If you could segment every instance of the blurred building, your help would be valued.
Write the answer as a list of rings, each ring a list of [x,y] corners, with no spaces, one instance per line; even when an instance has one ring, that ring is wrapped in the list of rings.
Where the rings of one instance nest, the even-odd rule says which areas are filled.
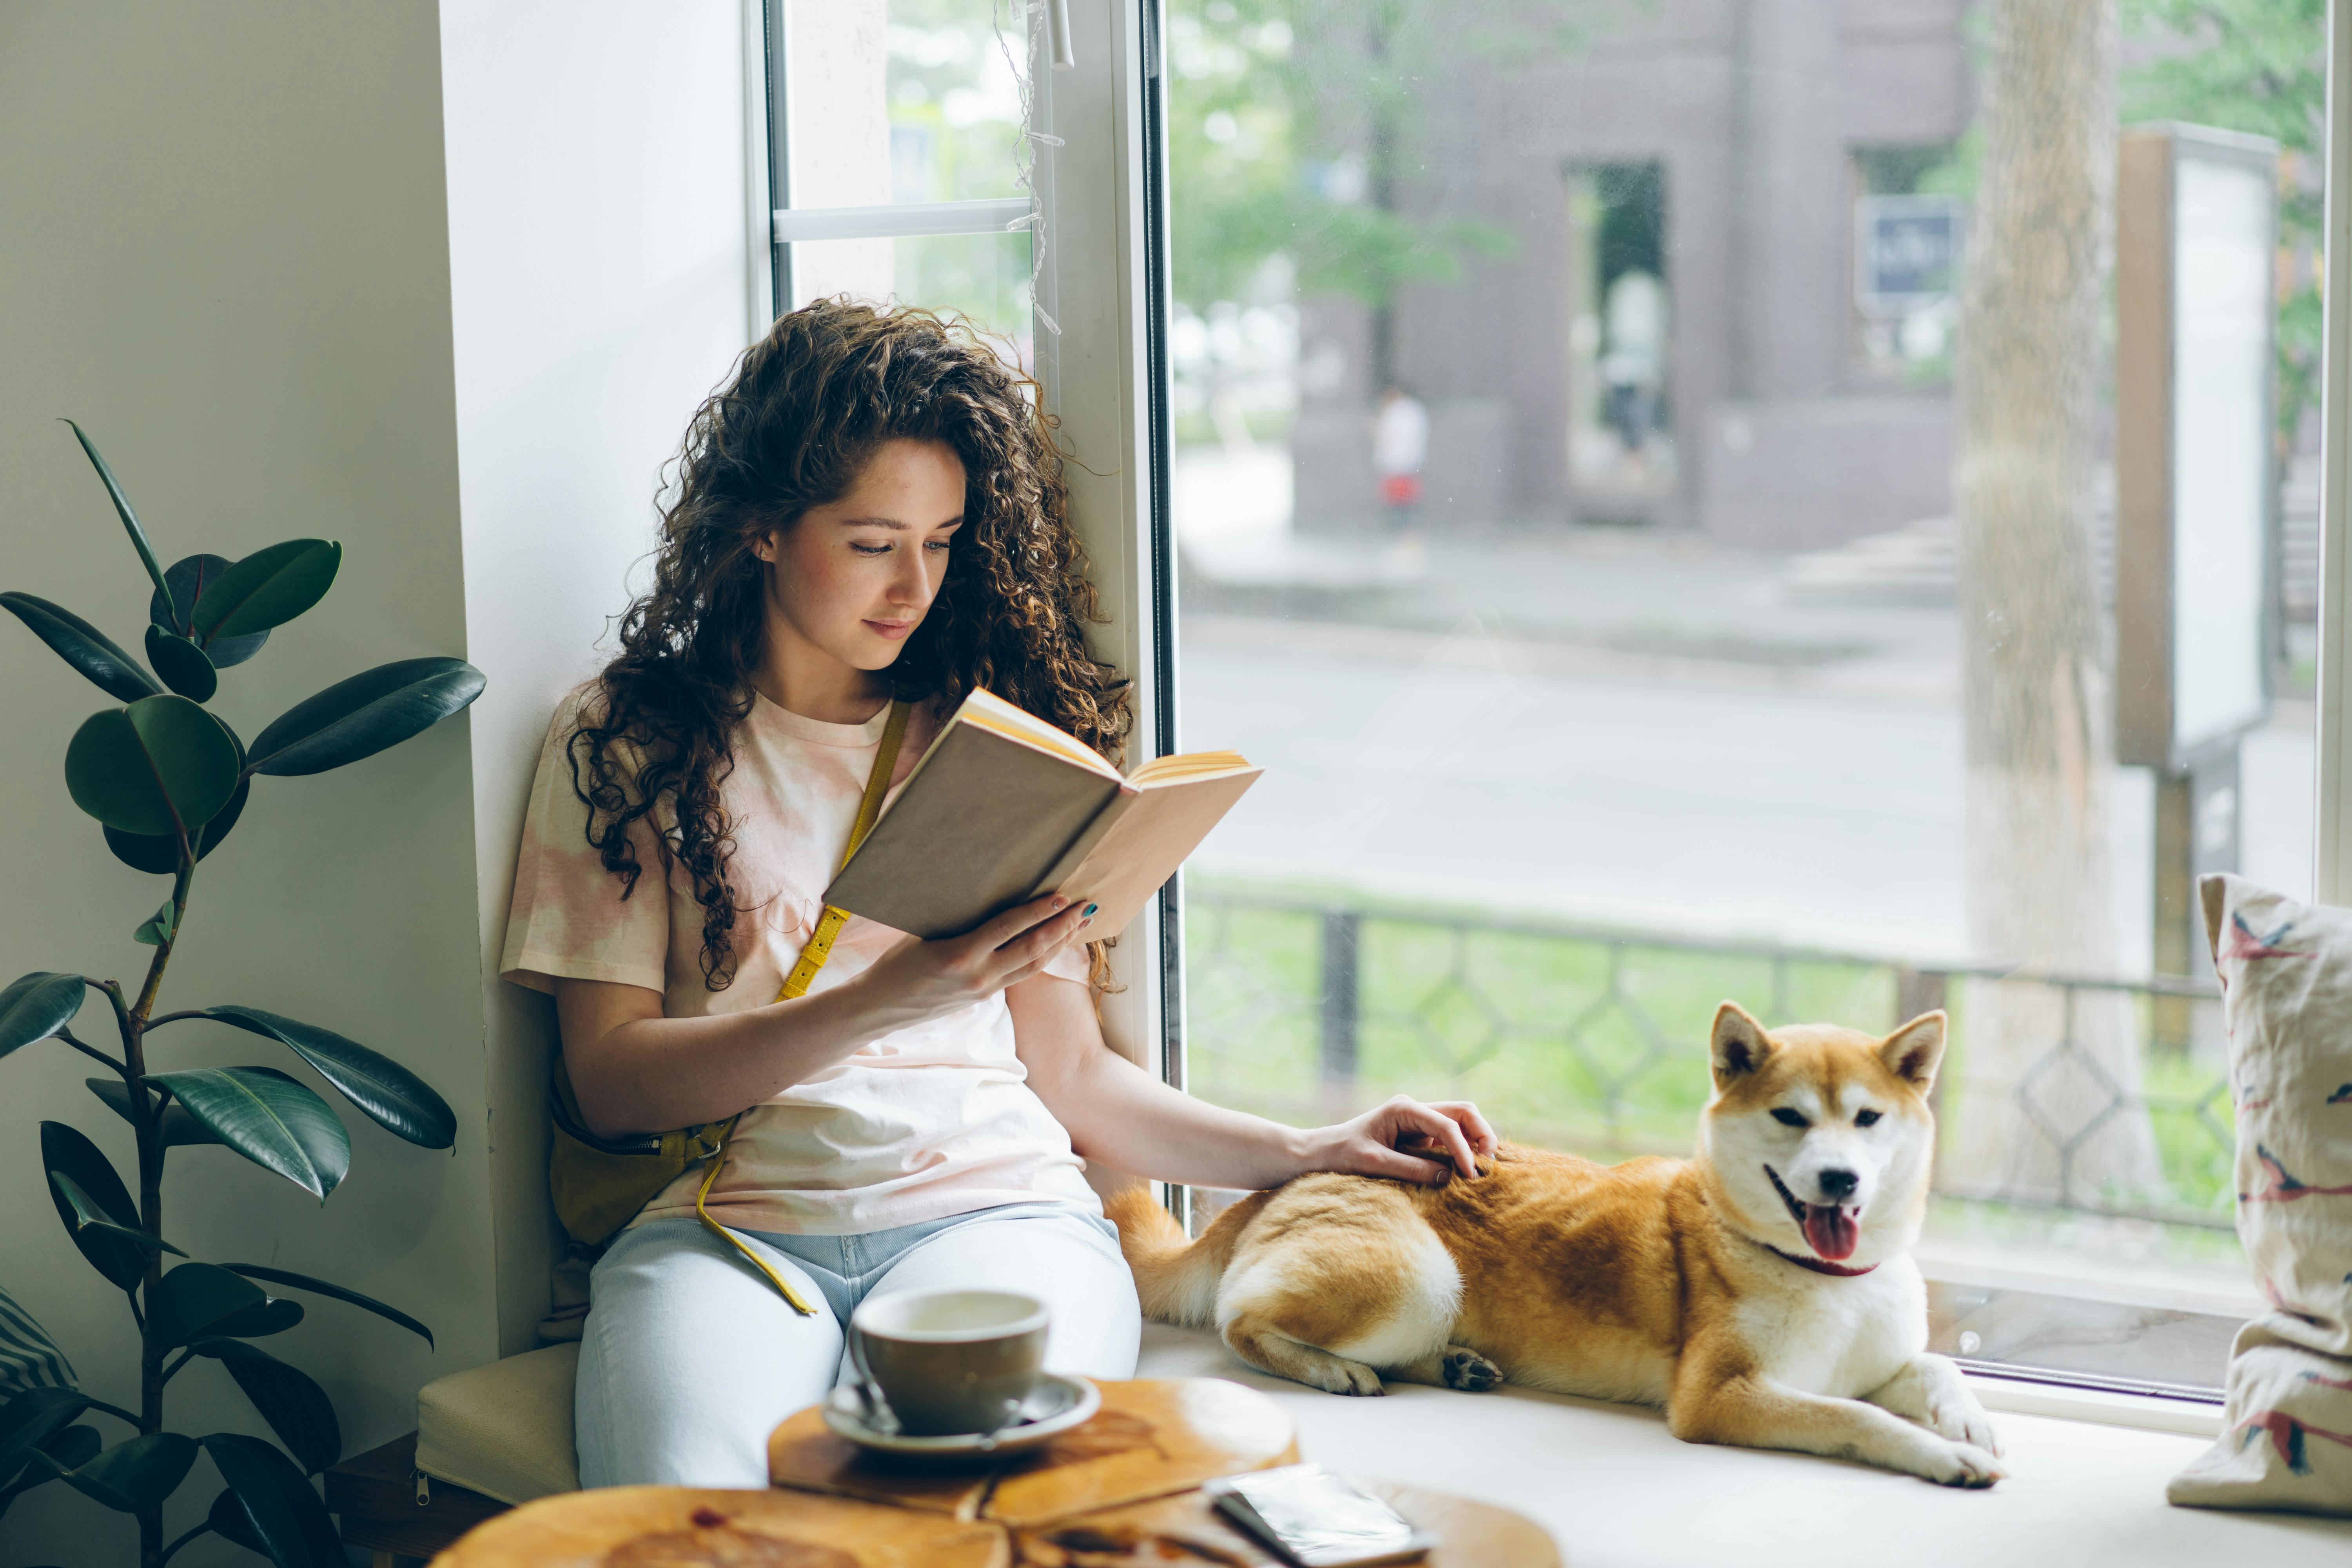
[[[1549,59],[1471,50],[1423,79],[1416,163],[1397,184],[1397,205],[1418,218],[1480,223],[1511,236],[1507,255],[1472,258],[1459,281],[1406,287],[1382,320],[1351,300],[1313,300],[1302,313],[1302,404],[1294,439],[1299,525],[1322,531],[1368,527],[1379,515],[1370,412],[1384,381],[1405,385],[1430,409],[1426,518],[1433,528],[1611,521],[1695,528],[1728,543],[1814,548],[1948,511],[1948,250],[1961,237],[1960,203],[1931,191],[1974,110],[1961,0],[1657,0],[1615,9],[1581,45]]]

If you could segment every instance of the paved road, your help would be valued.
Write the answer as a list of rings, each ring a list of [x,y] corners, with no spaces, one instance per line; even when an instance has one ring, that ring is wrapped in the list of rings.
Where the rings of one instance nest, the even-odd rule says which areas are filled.
[[[1200,851],[1201,870],[1316,879],[1543,909],[1629,926],[1776,939],[1866,953],[1967,957],[1960,726],[1949,611],[1753,612],[1746,640],[1803,637],[1863,651],[1799,666],[1704,656],[1727,613],[1769,601],[1769,564],[1614,558],[1597,573],[1561,551],[1517,545],[1489,560],[1451,559],[1403,620],[1458,612],[1453,633],[1187,610],[1182,640],[1182,733],[1187,747],[1234,746],[1268,766],[1267,776]],[[2302,704],[2251,740],[2245,758],[2246,872],[2285,889],[2308,890],[2312,713]],[[2122,966],[2146,965],[2152,792],[2145,772],[2117,770],[2113,822]],[[1551,623],[1528,635],[1531,605]]]

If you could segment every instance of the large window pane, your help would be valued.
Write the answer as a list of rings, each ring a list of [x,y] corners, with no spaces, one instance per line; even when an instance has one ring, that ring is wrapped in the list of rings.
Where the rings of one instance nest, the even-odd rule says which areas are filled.
[[[1017,196],[1015,157],[1022,118],[1020,72],[1028,34],[1024,15],[988,0],[825,0],[791,6],[785,52],[790,123],[786,139],[793,206],[827,207]]]
[[[877,303],[888,300],[968,318],[981,331],[1003,342],[1006,355],[1027,366],[1032,359],[1032,241],[1026,233],[861,240],[804,241],[793,245],[793,308],[815,299],[843,294]]]
[[[2320,26],[2313,6],[2272,7],[2261,58],[2311,61],[2301,76],[2152,31],[2158,6],[2125,0],[2122,47],[2103,59],[2050,36],[2021,44],[2081,74],[2058,122],[1994,135],[2003,86],[1964,5],[1799,0],[1748,28],[1731,11],[1599,0],[1392,0],[1339,10],[1296,0],[1168,0],[1172,406],[1184,743],[1242,748],[1269,771],[1187,873],[1189,1083],[1219,1101],[1307,1122],[1402,1091],[1477,1098],[1508,1136],[1607,1159],[1689,1150],[1713,1007],[1728,995],[1772,1023],[1828,1020],[1877,1031],[1937,1005],[1954,1016],[1927,1267],[1938,1349],[1990,1360],[2178,1384],[2216,1385],[2233,1322],[2262,1305],[2231,1232],[2231,1115],[2221,1021],[2189,891],[2194,872],[2231,868],[2298,896],[2311,891],[2317,458],[2315,360]],[[2126,115],[2273,137],[2188,139],[2169,199],[2187,229],[2157,311],[2116,278],[2175,243],[2160,218],[2117,229],[2114,169],[2013,154],[2014,146],[2119,148]],[[2208,372],[2151,390],[2117,369],[2158,330]],[[2135,572],[2185,583],[2159,636],[2139,622]],[[2170,445],[2136,466],[2132,409],[2174,408]],[[2160,534],[2139,522],[2149,474],[2171,475]],[[2118,721],[2168,680],[2168,728]]]

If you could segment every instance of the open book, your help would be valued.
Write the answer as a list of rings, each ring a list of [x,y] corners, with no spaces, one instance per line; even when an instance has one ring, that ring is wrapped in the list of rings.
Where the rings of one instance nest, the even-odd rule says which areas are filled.
[[[827,903],[928,940],[961,934],[1006,909],[1057,890],[1077,904],[1097,904],[1087,935],[1111,936],[1123,929],[1262,772],[1234,752],[1160,757],[1125,777],[1076,738],[984,690],[974,689],[935,738],[896,798],[824,896]]]

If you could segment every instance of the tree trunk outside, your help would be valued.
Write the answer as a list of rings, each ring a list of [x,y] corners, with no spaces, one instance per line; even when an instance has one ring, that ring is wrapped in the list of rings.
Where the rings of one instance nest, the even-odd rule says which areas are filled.
[[[2110,636],[2095,572],[2090,527],[2116,151],[2114,0],[1991,0],[1984,145],[1969,242],[1956,370],[1954,500],[1958,530],[1971,932],[1980,959],[2034,972],[2106,975],[2116,971],[2106,800],[2114,755]],[[1953,1191],[2031,1198],[2148,1199],[2160,1184],[2149,1122],[2135,1104],[2140,1078],[2134,1017],[2126,994],[1987,982],[1969,987],[1941,1175]]]

